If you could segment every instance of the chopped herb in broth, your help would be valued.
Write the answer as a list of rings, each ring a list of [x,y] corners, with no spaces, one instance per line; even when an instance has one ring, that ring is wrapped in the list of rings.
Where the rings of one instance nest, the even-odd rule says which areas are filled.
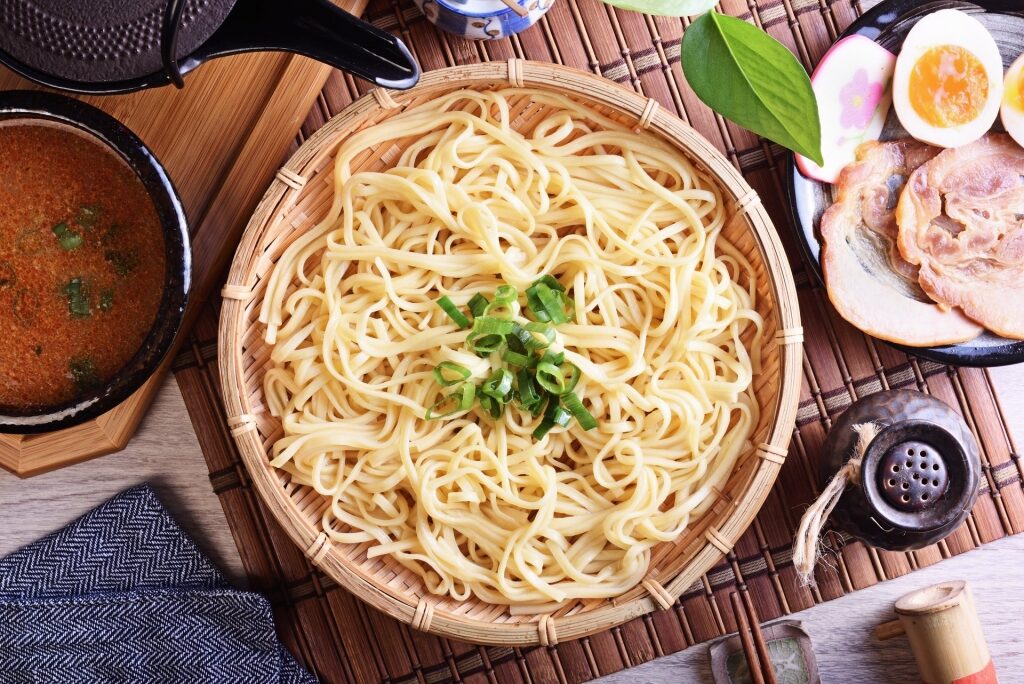
[[[82,317],[89,316],[91,312],[89,304],[89,290],[87,285],[82,277],[77,277],[71,279],[63,288],[62,292],[67,297],[69,313],[74,317]]]
[[[76,224],[84,229],[89,230],[94,228],[99,220],[101,215],[99,205],[84,205],[79,208],[76,218]]]
[[[104,258],[108,261],[118,276],[125,277],[135,269],[138,264],[138,257],[137,253],[127,250],[107,250],[104,254]]]
[[[72,358],[69,364],[69,374],[76,389],[79,393],[83,393],[95,387],[99,382],[99,377],[95,361],[91,357],[85,356]]]
[[[99,301],[99,307],[101,311],[109,311],[113,308],[114,298],[114,291],[111,289],[101,291]]]
[[[142,183],[125,163],[92,140],[62,127],[27,124],[0,127],[0,267],[0,401],[0,406],[23,407],[57,405],[105,383],[129,361],[143,342],[154,321],[162,297],[165,274],[164,240],[157,213]]]
[[[70,251],[81,247],[84,241],[81,235],[77,234],[68,227],[67,223],[61,222],[53,227],[52,231],[59,241],[61,248],[66,251]]]

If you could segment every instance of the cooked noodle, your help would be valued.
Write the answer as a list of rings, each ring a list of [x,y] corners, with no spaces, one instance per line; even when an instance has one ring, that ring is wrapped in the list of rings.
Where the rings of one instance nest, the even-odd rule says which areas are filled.
[[[284,435],[274,443],[272,464],[329,499],[322,526],[336,543],[365,544],[367,557],[389,555],[422,578],[431,593],[520,606],[618,595],[643,580],[654,545],[674,539],[710,506],[748,444],[759,410],[751,388],[763,320],[755,310],[754,272],[748,260],[719,234],[728,216],[719,189],[676,150],[649,135],[643,135],[567,97],[543,91],[508,89],[494,92],[456,91],[350,136],[337,151],[333,203],[323,221],[288,247],[270,274],[260,316],[274,352],[264,385],[269,410],[283,422]],[[566,285],[576,321],[558,326],[557,343],[583,374],[576,391],[599,422],[597,429],[557,428],[537,442],[530,434],[537,420],[510,404],[501,420],[490,419],[479,407],[448,419],[425,420],[424,413],[442,393],[431,372],[442,360],[462,364],[480,381],[500,362],[478,357],[463,348],[466,336],[435,303],[444,294],[462,308],[477,291],[489,296],[502,283],[522,290],[542,274],[552,274]],[[352,171],[370,148],[398,155],[383,172]]]

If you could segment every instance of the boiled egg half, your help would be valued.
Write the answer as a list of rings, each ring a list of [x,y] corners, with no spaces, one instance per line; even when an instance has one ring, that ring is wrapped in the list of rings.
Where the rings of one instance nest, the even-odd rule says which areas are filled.
[[[1024,54],[1021,54],[1010,67],[1007,71],[1004,83],[1004,92],[1001,110],[1001,120],[1006,131],[1019,145],[1024,146]]]
[[[962,11],[947,8],[921,18],[908,33],[896,61],[893,83],[893,104],[900,122],[910,135],[924,142],[941,147],[956,147],[975,141],[988,131],[998,114],[1003,93],[1002,60],[994,39],[980,22]]]

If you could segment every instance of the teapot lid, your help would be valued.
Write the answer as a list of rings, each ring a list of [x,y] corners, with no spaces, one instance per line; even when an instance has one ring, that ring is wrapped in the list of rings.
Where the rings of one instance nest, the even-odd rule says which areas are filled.
[[[162,71],[164,64],[161,52],[162,38],[170,0],[3,0],[0,4],[0,49],[25,65],[44,74],[78,82],[97,83],[128,80]],[[183,0],[174,57],[180,59],[190,54],[210,38],[228,16],[237,0]]]

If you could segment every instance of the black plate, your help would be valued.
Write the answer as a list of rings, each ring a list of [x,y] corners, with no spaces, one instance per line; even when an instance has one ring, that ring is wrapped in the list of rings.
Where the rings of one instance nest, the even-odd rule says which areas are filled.
[[[970,2],[954,0],[885,0],[850,25],[840,38],[856,34],[870,38],[892,52],[897,54],[908,31],[920,17],[941,9],[956,8],[971,14],[988,27],[1000,49],[1006,69],[1024,50],[1024,5],[1020,0],[974,0]],[[797,235],[805,260],[819,283],[824,286],[819,257],[818,223],[822,213],[832,201],[828,184],[804,177],[798,169],[791,154],[788,165],[787,187]],[[892,345],[908,353],[946,364],[974,366],[997,366],[1024,362],[1024,341],[1007,339],[986,331],[976,339],[955,345],[921,348]],[[906,137],[891,107],[882,138]]]

